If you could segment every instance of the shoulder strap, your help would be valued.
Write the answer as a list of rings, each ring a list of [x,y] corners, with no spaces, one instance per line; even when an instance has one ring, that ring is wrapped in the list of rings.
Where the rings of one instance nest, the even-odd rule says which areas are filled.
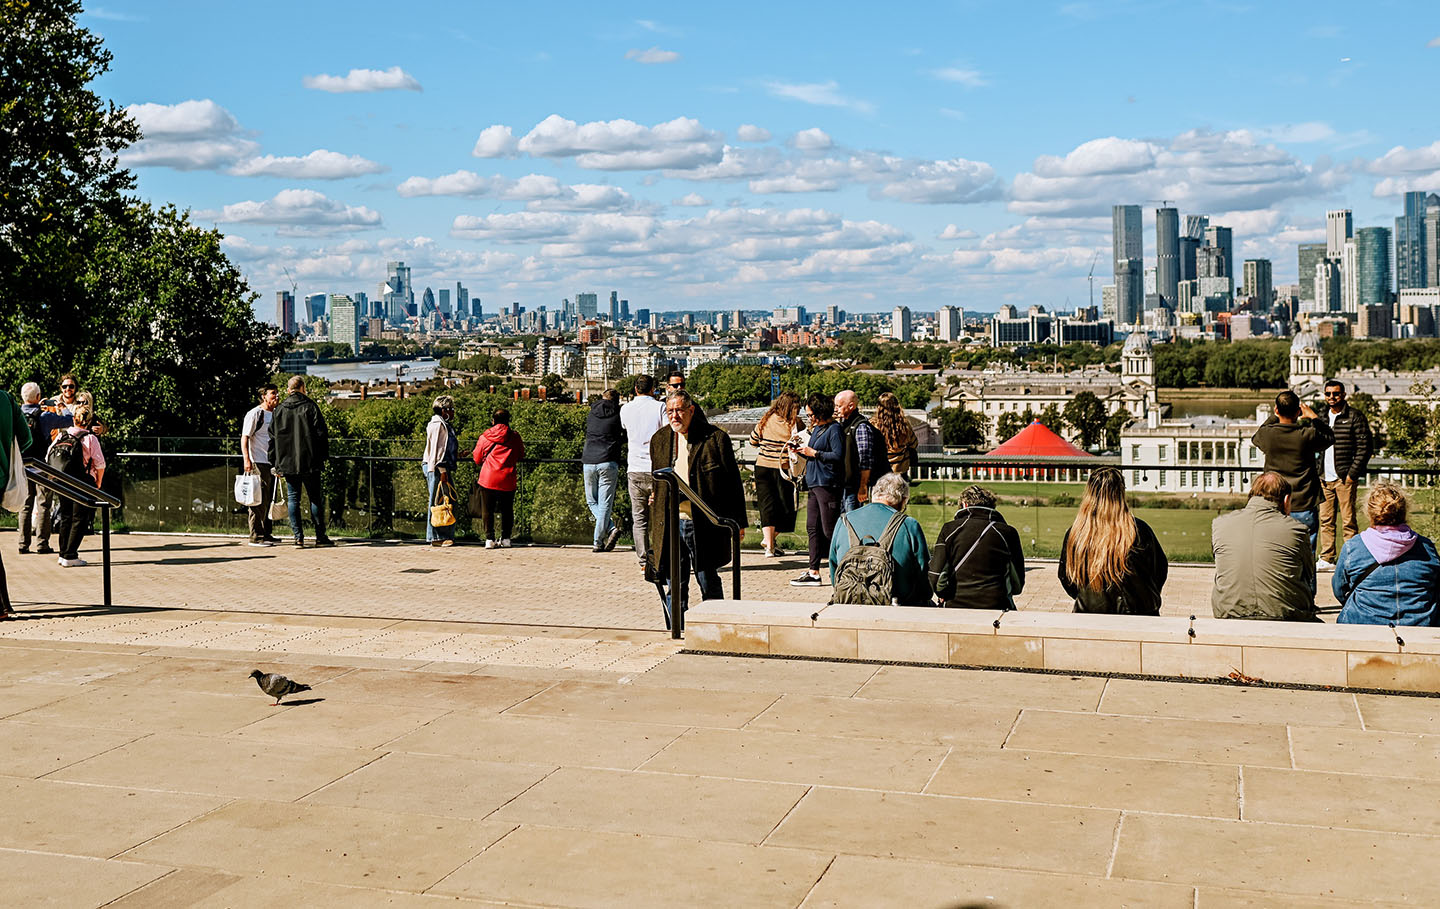
[[[1356,578],[1353,585],[1346,593],[1341,604],[1343,609],[1348,604],[1349,600],[1367,577],[1381,566],[1380,562],[1376,561],[1361,572]]]
[[[957,571],[965,563],[978,547],[986,534],[996,523],[992,520],[982,530],[972,545],[962,558],[955,564],[954,570]],[[1008,554],[1008,544],[1006,547]]]
[[[894,541],[903,525],[906,515],[902,512],[897,511],[889,521],[881,538],[879,544],[888,554],[892,548]]]
[[[845,525],[848,534],[850,550],[858,549],[862,545],[862,541],[853,527],[847,516],[842,515],[840,519]]]

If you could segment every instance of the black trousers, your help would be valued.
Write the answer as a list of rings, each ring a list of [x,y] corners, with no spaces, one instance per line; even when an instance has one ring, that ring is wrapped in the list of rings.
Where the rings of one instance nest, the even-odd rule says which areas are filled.
[[[78,558],[79,547],[89,529],[95,511],[61,496],[59,505],[62,521],[62,531],[59,541],[59,557],[67,560]]]
[[[258,542],[273,535],[273,522],[269,516],[269,512],[274,496],[274,477],[271,465],[257,462],[254,465],[261,478],[262,500],[259,505],[247,507],[250,542]]]
[[[487,540],[495,539],[492,533],[494,517],[498,511],[501,525],[500,539],[510,539],[513,531],[513,505],[516,491],[506,491],[494,490],[481,486],[480,491],[482,503],[481,518],[484,535]]]
[[[808,489],[807,520],[809,571],[819,573],[821,560],[829,558],[831,541],[840,511],[840,494],[838,490],[821,487],[812,487]]]

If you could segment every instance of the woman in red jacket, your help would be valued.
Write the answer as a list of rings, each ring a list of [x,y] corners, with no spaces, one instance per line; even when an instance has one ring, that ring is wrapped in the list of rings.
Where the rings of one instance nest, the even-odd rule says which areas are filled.
[[[473,453],[473,460],[480,467],[478,481],[482,503],[481,519],[486,539],[484,548],[491,549],[496,546],[493,530],[493,519],[497,509],[501,520],[500,548],[510,548],[513,525],[513,506],[517,481],[517,468],[524,455],[524,444],[519,434],[509,426],[510,414],[503,408],[495,410],[492,416],[493,425],[478,440]]]

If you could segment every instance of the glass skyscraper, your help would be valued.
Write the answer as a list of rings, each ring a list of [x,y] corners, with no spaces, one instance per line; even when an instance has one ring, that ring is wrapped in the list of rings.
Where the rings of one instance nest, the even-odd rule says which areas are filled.
[[[1395,220],[1395,272],[1398,289],[1421,288],[1426,286],[1427,265],[1426,260],[1426,194],[1423,190],[1404,193],[1404,214]]]
[[[1116,319],[1121,324],[1135,324],[1140,321],[1144,303],[1143,268],[1143,230],[1141,210],[1139,205],[1114,205],[1112,211],[1112,249],[1116,296]]]
[[[1178,210],[1174,208],[1161,208],[1156,210],[1156,291],[1161,297],[1167,307],[1174,309],[1178,303],[1178,285],[1180,277],[1179,224]]]
[[[1368,227],[1355,231],[1356,263],[1356,306],[1387,304],[1390,302],[1391,282],[1391,233],[1388,228]]]

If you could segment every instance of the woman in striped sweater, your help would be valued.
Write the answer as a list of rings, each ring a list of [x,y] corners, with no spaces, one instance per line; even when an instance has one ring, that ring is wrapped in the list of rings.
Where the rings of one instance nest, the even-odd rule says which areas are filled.
[[[770,558],[786,554],[776,544],[776,534],[794,532],[796,513],[796,492],[794,484],[781,469],[788,467],[789,452],[787,444],[795,433],[805,427],[799,415],[800,401],[795,393],[786,391],[779,394],[752,431],[750,442],[758,449],[754,474],[758,512],[762,527],[764,553]]]

